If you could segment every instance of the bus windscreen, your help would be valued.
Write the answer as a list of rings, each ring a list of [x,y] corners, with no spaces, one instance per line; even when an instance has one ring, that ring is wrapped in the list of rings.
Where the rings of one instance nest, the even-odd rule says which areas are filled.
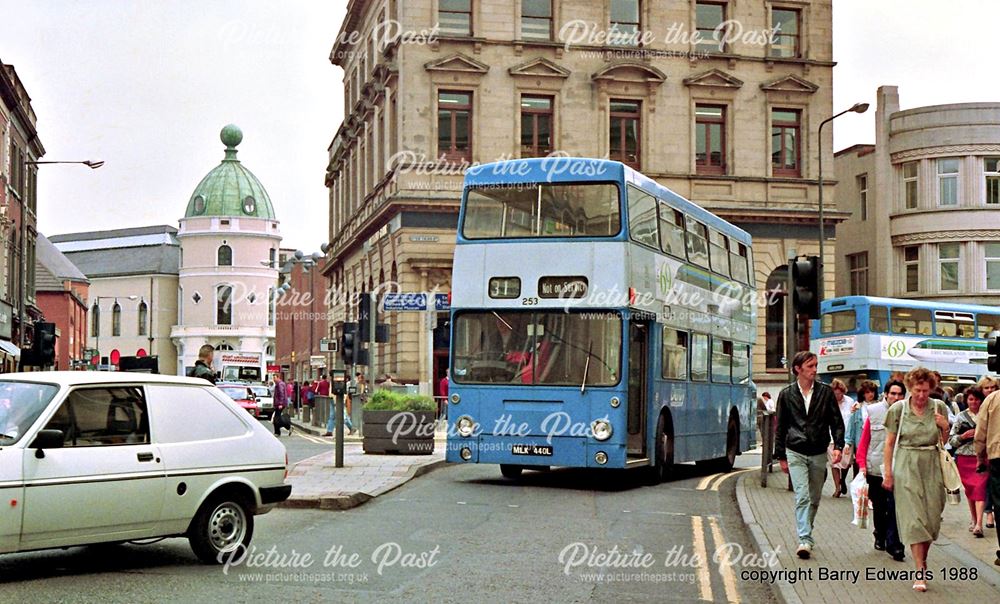
[[[468,384],[488,384],[503,383],[525,385],[578,386],[612,386],[618,384],[622,339],[622,322],[618,313],[567,313],[562,311],[530,312],[467,312],[457,315],[453,339],[454,353],[453,382]]]
[[[468,239],[538,238],[561,237],[607,237],[617,235],[621,228],[619,193],[618,186],[608,183],[587,184],[521,184],[513,186],[493,186],[473,187],[468,189],[462,234]]]

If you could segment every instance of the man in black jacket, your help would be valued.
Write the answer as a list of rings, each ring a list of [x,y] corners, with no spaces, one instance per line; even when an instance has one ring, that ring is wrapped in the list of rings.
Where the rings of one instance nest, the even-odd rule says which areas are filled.
[[[773,458],[779,461],[783,472],[789,473],[795,494],[795,510],[799,545],[796,553],[800,558],[808,559],[815,544],[812,535],[813,524],[819,505],[826,473],[827,451],[831,439],[835,443],[832,462],[837,464],[845,444],[844,438],[845,426],[833,392],[828,385],[816,381],[817,355],[808,351],[799,351],[793,359],[792,365],[796,380],[780,392],[777,402],[777,428]]]
[[[193,377],[202,378],[214,384],[216,383],[216,378],[215,373],[212,367],[214,352],[214,347],[208,344],[204,344],[199,350],[199,355],[194,368]]]

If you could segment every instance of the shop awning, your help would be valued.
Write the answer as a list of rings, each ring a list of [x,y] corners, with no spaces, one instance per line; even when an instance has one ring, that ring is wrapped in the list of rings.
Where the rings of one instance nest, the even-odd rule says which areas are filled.
[[[0,351],[9,355],[15,358],[19,358],[21,355],[21,349],[11,341],[4,340],[0,339]]]

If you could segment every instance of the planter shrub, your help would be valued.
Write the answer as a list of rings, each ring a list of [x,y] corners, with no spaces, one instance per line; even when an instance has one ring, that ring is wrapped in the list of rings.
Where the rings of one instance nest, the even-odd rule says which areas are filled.
[[[365,453],[417,454],[431,454],[434,449],[434,434],[436,405],[429,396],[396,393],[386,390],[378,390],[370,397],[363,408],[363,449]]]

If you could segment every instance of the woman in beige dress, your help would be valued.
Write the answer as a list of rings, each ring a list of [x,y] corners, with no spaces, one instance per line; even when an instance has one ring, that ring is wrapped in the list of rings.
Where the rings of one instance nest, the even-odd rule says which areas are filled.
[[[918,574],[912,589],[923,592],[927,590],[926,577],[921,571],[927,571],[927,557],[931,543],[938,537],[945,500],[945,492],[939,458],[936,446],[945,442],[949,429],[947,409],[943,402],[929,397],[930,393],[938,384],[937,374],[919,366],[906,374],[906,384],[910,395],[908,399],[894,403],[887,413],[885,425],[887,433],[884,456],[885,469],[882,487],[894,491],[896,516],[901,543],[910,545]],[[896,449],[897,436],[900,443]]]

